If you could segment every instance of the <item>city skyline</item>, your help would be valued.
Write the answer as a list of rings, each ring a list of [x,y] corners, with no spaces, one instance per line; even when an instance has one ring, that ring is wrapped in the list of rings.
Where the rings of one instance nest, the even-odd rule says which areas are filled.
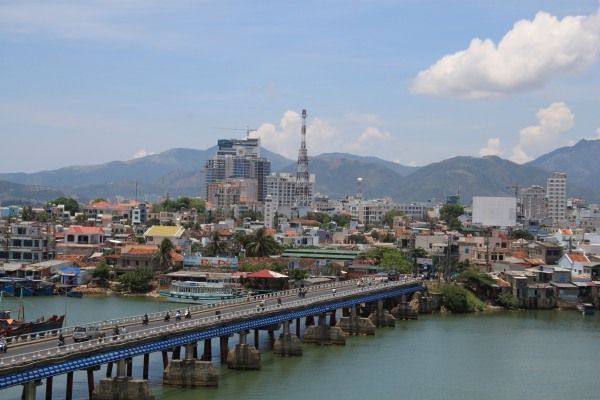
[[[535,1],[482,4],[464,1],[445,7],[432,2],[361,3],[348,6],[339,2],[290,4],[268,3],[260,5],[179,2],[164,6],[157,3],[98,1],[83,4],[65,1],[49,6],[42,2],[7,2],[0,5],[0,45],[3,49],[0,101],[0,127],[6,152],[0,163],[0,172],[30,172],[72,165],[86,165],[133,158],[178,147],[205,149],[214,146],[218,138],[241,137],[245,134],[216,128],[255,128],[265,148],[295,160],[300,139],[300,109],[308,108],[307,146],[310,155],[336,151],[375,156],[407,165],[422,165],[459,155],[497,155],[520,163],[583,138],[600,138],[600,121],[595,111],[598,99],[600,32],[599,2],[590,0],[576,3],[561,1],[545,4]]]

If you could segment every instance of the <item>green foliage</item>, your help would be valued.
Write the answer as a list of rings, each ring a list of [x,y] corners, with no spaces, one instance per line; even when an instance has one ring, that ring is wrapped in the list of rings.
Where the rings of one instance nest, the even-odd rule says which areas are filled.
[[[517,309],[519,306],[519,300],[513,296],[511,292],[507,292],[500,294],[497,298],[497,303],[502,306],[509,309]]]
[[[162,211],[175,212],[181,210],[182,208],[189,209],[195,209],[201,214],[205,212],[205,201],[201,199],[198,199],[186,197],[180,197],[176,199],[167,199],[158,205],[154,205],[153,209],[155,212]]]
[[[204,249],[204,253],[206,256],[213,257],[221,256],[225,254],[227,250],[227,243],[223,240],[221,238],[218,231],[213,231],[210,237],[210,240],[208,244]]]
[[[62,196],[50,202],[52,204],[57,205],[61,205],[61,204],[65,206],[65,210],[69,212],[71,216],[80,211],[79,203],[78,203],[75,199]]]
[[[22,210],[21,217],[23,221],[33,221],[35,218],[35,214],[33,211],[31,206],[24,206]]]
[[[248,236],[246,244],[245,243],[246,255],[250,257],[267,257],[271,255],[277,254],[281,252],[281,247],[275,240],[272,236],[266,234],[264,228],[262,228],[257,230],[254,234]]]
[[[347,241],[348,243],[361,244],[367,244],[367,240],[364,235],[360,234],[351,234],[353,235],[349,235]]]
[[[176,249],[173,244],[169,239],[165,238],[161,243],[159,247],[159,259],[161,266],[164,270],[168,269],[171,266],[172,260],[171,252]]]
[[[463,271],[458,277],[458,281],[466,283],[473,287],[480,287],[485,286],[490,287],[496,283],[493,278],[487,274],[481,272],[476,269],[471,268]]]
[[[511,232],[510,236],[512,240],[524,239],[527,240],[533,240],[534,238],[530,233],[524,230],[515,230]]]
[[[135,270],[127,272],[120,277],[119,281],[125,290],[130,291],[136,293],[144,293],[150,290],[152,281],[154,277],[153,272],[147,269],[143,268],[136,268]]]
[[[196,253],[201,252],[202,248],[201,244],[198,242],[193,242],[191,246],[191,251],[192,253]]]
[[[464,214],[464,207],[459,204],[445,204],[440,210],[440,218],[446,222],[451,230],[458,230],[462,228],[462,226],[458,218],[459,217]]]
[[[343,227],[348,226],[351,220],[351,215],[347,214],[336,214],[330,219],[333,220],[339,227]]]
[[[376,247],[361,255],[361,257],[371,258],[375,259],[381,271],[390,271],[394,270],[400,273],[411,273],[413,269],[412,262],[408,260],[401,250],[394,248],[384,248]]]
[[[290,270],[288,276],[291,278],[289,279],[297,280],[301,280],[306,278],[307,276],[308,278],[308,272],[304,270],[298,269],[292,269],[294,270]]]
[[[100,262],[102,263],[98,264],[92,273],[93,277],[101,280],[102,281],[107,281],[109,278],[110,274],[110,270],[108,266],[105,262]]]
[[[287,264],[284,262],[277,262],[260,261],[252,263],[245,263],[239,266],[239,271],[244,272],[254,272],[262,270],[267,269],[278,272],[281,272],[287,268]]]
[[[94,199],[91,203],[93,204],[101,202],[107,202],[107,199],[99,197],[99,198]]]
[[[76,216],[75,221],[78,224],[83,224],[87,222],[87,216],[84,214],[80,214]]]
[[[143,236],[140,236],[136,237],[136,242],[139,244],[145,244],[146,242],[144,237]]]
[[[404,216],[403,212],[397,209],[390,209],[384,216],[381,221],[382,226],[383,225],[392,226],[394,217],[399,216]]]
[[[418,248],[411,250],[411,258],[415,259],[418,258],[428,258],[429,256],[425,249],[418,247]]]
[[[454,313],[461,313],[472,312],[476,310],[482,310],[485,308],[485,304],[478,299],[475,295],[463,287],[453,284],[440,284],[437,288],[442,294],[442,303],[447,309]]]

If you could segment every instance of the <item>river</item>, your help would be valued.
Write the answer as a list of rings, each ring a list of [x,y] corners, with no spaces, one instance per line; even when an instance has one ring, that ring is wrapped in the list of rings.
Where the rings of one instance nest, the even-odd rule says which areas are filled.
[[[251,400],[362,399],[374,397],[378,400],[397,399],[545,399],[573,398],[579,400],[600,398],[600,392],[596,384],[599,364],[600,316],[584,317],[575,311],[504,311],[445,316],[436,315],[420,316],[419,321],[397,321],[396,327],[379,329],[374,337],[348,337],[346,346],[324,346],[304,345],[304,356],[295,358],[282,358],[267,351],[262,354],[262,369],[258,371],[233,371],[221,367],[220,387],[216,389],[179,389],[162,387],[162,363],[160,354],[151,355],[150,386],[157,399],[200,399],[207,400],[238,399]],[[66,311],[68,325],[172,308],[177,305],[150,299],[112,296],[108,297],[85,297],[81,299],[50,297],[25,298],[27,319]],[[78,371],[75,375],[74,399],[87,399],[86,373]],[[54,399],[64,398],[64,375],[54,382]],[[7,400],[20,399],[20,387],[2,391],[0,398]],[[134,360],[134,376],[141,376],[141,356]],[[4,308],[17,310],[15,299],[4,299]],[[261,337],[261,351],[268,347],[267,336],[265,332]],[[43,398],[44,386],[39,386],[38,398]],[[213,351],[218,366],[218,351],[215,343]],[[98,371],[94,374],[97,380],[104,374]]]

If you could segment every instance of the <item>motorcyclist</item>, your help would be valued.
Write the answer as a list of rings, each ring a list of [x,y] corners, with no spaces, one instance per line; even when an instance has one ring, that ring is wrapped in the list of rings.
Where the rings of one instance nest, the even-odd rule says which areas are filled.
[[[148,325],[149,321],[149,319],[147,313],[145,313],[142,320],[143,325]]]
[[[181,321],[181,314],[180,310],[177,310],[175,315],[175,319],[179,321],[180,319]]]
[[[58,337],[58,346],[61,347],[65,345],[65,339],[62,333],[60,333]]]
[[[170,320],[170,313],[167,311],[164,317],[164,321],[167,322]]]
[[[184,317],[186,319],[191,319],[191,313],[189,308],[187,308],[185,312]]]
[[[1,352],[6,353],[7,351],[7,342],[5,338],[6,337],[0,337],[0,351],[3,351]]]

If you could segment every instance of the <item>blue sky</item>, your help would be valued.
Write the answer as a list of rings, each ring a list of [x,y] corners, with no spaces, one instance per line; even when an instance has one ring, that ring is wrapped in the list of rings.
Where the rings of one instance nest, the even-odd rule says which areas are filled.
[[[600,138],[600,66],[600,17],[598,0],[564,1],[360,1],[274,2],[220,1],[19,1],[0,1],[0,128],[2,152],[0,172],[33,171],[71,165],[123,160],[176,147],[208,148],[220,137],[242,137],[244,132],[222,130],[215,127],[257,128],[265,147],[293,158],[297,156],[300,109],[309,109],[308,154],[337,151],[376,156],[404,164],[421,165],[458,155],[496,154],[520,163],[583,138]]]

